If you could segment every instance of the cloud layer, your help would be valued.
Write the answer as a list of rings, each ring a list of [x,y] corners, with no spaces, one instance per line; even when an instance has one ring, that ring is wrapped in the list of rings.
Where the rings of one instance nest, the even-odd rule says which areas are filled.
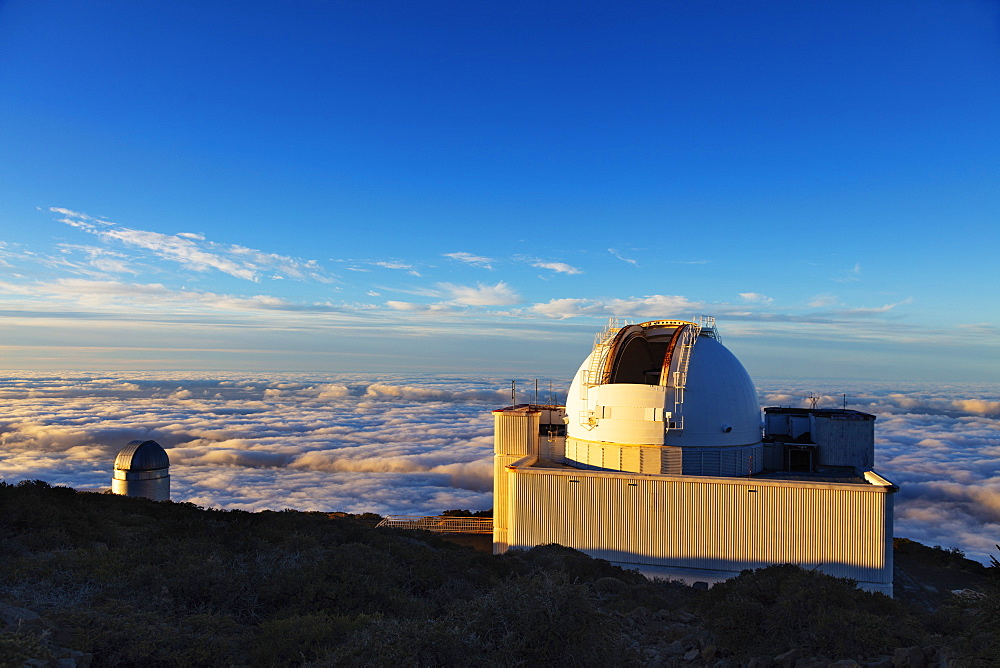
[[[483,509],[492,507],[492,409],[509,402],[508,380],[416,375],[231,374],[224,377],[165,374],[48,375],[21,373],[0,379],[0,398],[6,407],[0,419],[0,477],[10,482],[34,477],[91,491],[109,487],[114,454],[131,439],[154,439],[169,450],[174,500],[215,507],[259,510],[263,508],[411,514],[429,514],[456,507]],[[895,534],[930,544],[962,548],[970,557],[986,561],[1000,539],[1000,400],[996,386],[970,384],[932,387],[900,384],[824,384],[769,380],[759,383],[761,405],[804,405],[809,394],[819,394],[819,406],[840,407],[846,394],[848,407],[876,414],[876,469],[901,487],[896,497]]]
[[[0,380],[0,397],[7,407],[0,421],[0,476],[10,482],[31,477],[91,490],[108,487],[115,453],[132,439],[154,439],[169,450],[173,499],[221,508],[331,510],[390,513],[437,513],[451,507],[482,509],[491,507],[492,408],[504,402],[507,390],[500,391],[503,382],[463,382],[459,387],[441,379],[383,377],[382,383],[352,375],[318,378],[302,376],[171,377],[153,374],[141,376],[24,376]]]

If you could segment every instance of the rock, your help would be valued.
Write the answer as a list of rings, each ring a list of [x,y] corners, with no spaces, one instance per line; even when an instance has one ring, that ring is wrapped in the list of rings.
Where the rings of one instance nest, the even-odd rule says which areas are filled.
[[[830,662],[830,659],[823,657],[804,657],[799,659],[795,663],[795,668],[827,668]]]
[[[698,629],[686,635],[680,639],[687,647],[697,647],[699,650],[709,644],[711,637],[709,633],[702,629]]]
[[[953,665],[954,659],[952,652],[946,647],[940,647],[928,662],[928,665],[938,668],[948,668]]]
[[[0,626],[6,629],[15,630],[25,627],[37,628],[43,626],[42,620],[39,615],[30,610],[0,603]]]
[[[798,659],[808,657],[808,652],[800,648],[796,648],[774,657],[774,664],[783,668],[793,668],[798,660]]]
[[[969,589],[958,589],[950,591],[952,594],[961,598],[970,599],[982,599],[987,596],[981,592],[975,590]]]
[[[680,656],[685,653],[685,649],[683,645],[680,641],[675,641],[661,648],[661,653],[667,656],[674,657]]]
[[[763,657],[751,657],[746,664],[745,668],[768,668],[772,665],[772,661],[770,659]]]
[[[842,659],[828,664],[828,668],[860,668],[860,664],[856,661],[852,659]]]
[[[892,664],[893,668],[926,668],[927,664],[923,649],[917,646],[905,648],[897,648],[892,658]]]
[[[676,620],[685,623],[689,623],[693,622],[697,620],[696,616],[683,610],[674,611],[672,617]]]
[[[866,668],[892,668],[893,664],[893,658],[885,655],[878,655],[877,657],[865,661],[862,665]]]
[[[687,652],[682,658],[686,661],[694,661],[700,654],[700,650],[696,648]]]
[[[717,650],[716,646],[713,644],[708,644],[703,648],[701,652],[701,656],[704,661],[709,662],[716,658]]]
[[[700,590],[709,590],[709,583],[702,581],[697,581],[691,584],[693,589]]]

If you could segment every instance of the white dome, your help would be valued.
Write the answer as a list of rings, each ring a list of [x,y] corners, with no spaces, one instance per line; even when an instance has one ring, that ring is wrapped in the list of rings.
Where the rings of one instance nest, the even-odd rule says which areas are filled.
[[[567,436],[595,443],[710,448],[756,445],[761,442],[760,409],[752,381],[738,359],[718,341],[713,330],[703,330],[693,322],[664,320],[627,326],[610,333],[583,362],[571,385],[567,398]]]
[[[761,411],[753,383],[745,369],[736,357],[716,339],[701,335],[694,347],[688,372],[683,407],[684,424],[681,431],[668,430],[665,443],[669,445],[688,446],[721,446],[754,444],[761,441]]]

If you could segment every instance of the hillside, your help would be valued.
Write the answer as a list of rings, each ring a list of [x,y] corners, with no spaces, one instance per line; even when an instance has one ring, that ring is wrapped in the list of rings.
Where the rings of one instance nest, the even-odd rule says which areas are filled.
[[[894,600],[856,590],[851,583],[786,565],[746,574],[706,591],[647,579],[556,545],[497,557],[445,542],[428,533],[376,529],[362,518],[290,511],[249,513],[53,488],[38,481],[0,487],[0,665],[102,666],[349,665],[608,665],[819,666],[844,659],[839,665],[997,665],[1000,661],[1000,569],[974,565],[955,553],[913,544],[903,546],[910,571],[973,577],[983,594],[955,597],[934,586],[936,598],[920,597],[922,574],[915,590]]]

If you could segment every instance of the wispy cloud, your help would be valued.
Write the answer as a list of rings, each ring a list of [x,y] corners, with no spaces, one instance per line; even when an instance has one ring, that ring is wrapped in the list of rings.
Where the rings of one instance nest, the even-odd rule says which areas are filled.
[[[238,245],[220,244],[206,241],[203,235],[185,232],[174,234],[166,234],[125,227],[112,222],[60,207],[51,207],[50,211],[63,215],[62,222],[91,234],[108,243],[119,243],[125,247],[146,251],[161,259],[176,263],[184,268],[198,272],[215,271],[248,281],[258,282],[263,272],[276,272],[283,277],[324,282],[329,282],[333,280],[315,260],[305,260],[258,250]]]
[[[766,304],[770,304],[774,302],[773,298],[767,296],[759,293],[751,292],[744,293],[739,293],[740,298],[744,301],[749,303]]]
[[[104,274],[119,274],[126,273],[134,275],[138,274],[139,270],[128,255],[96,246],[73,244],[59,244],[60,251],[66,255],[80,253],[86,257],[86,263],[95,270]]]
[[[863,307],[841,310],[838,314],[844,316],[858,316],[882,314],[890,311],[901,305],[912,303],[913,299],[911,297],[894,303],[890,303],[877,307]]]
[[[861,267],[860,263],[855,263],[855,265],[843,275],[832,279],[836,282],[844,283],[845,282],[857,282],[861,280]]]
[[[411,275],[418,277],[422,276],[412,265],[397,261],[378,261],[373,263],[374,265],[390,269],[404,270]]]
[[[345,307],[320,303],[307,304],[291,302],[280,298],[268,295],[237,296],[196,290],[175,290],[159,283],[127,283],[123,282],[79,279],[60,279],[51,282],[17,283],[0,281],[0,289],[9,295],[25,295],[43,299],[56,305],[74,304],[82,307],[98,309],[108,312],[120,312],[159,311],[166,307],[177,311],[191,308],[231,311],[343,312]]]
[[[616,249],[609,248],[608,252],[618,259],[622,261],[630,264],[634,266],[638,266],[638,262],[634,259],[628,258],[621,255]]]
[[[811,298],[807,304],[808,307],[813,308],[829,307],[837,303],[839,298],[831,294],[823,294],[821,295],[817,295]]]
[[[537,261],[532,264],[533,267],[547,269],[559,273],[574,275],[583,273],[581,270],[566,263],[560,262],[551,262]]]
[[[448,305],[442,304],[426,304],[411,302],[390,300],[385,303],[389,308],[398,311],[417,313],[442,312],[449,310]]]
[[[530,306],[530,311],[547,317],[561,319],[583,316],[659,317],[665,314],[691,313],[703,309],[703,305],[697,302],[693,302],[682,296],[651,295],[637,298],[600,300],[573,298],[554,299],[547,302]]]
[[[468,264],[481,267],[487,269],[493,269],[491,262],[496,261],[491,258],[476,255],[466,252],[454,252],[443,254],[443,256]]]
[[[502,281],[494,285],[487,285],[479,282],[476,287],[446,283],[438,283],[437,286],[448,294],[452,303],[469,306],[492,306],[518,304],[522,299],[512,288]]]

